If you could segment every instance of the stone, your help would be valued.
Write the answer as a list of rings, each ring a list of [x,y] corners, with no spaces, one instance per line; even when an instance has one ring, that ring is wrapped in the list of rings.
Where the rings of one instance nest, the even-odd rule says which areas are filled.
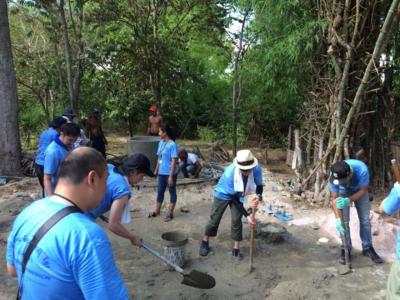
[[[268,243],[280,243],[287,239],[290,235],[285,227],[277,223],[267,222],[269,223],[258,223],[256,227],[255,234],[255,238],[258,238],[263,240]]]

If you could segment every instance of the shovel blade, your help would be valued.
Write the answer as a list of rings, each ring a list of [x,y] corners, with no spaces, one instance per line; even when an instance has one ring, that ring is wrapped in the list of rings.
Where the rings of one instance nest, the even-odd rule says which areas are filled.
[[[182,274],[184,277],[181,283],[190,286],[202,289],[210,289],[214,287],[216,283],[215,279],[211,276],[205,273],[194,270],[187,274]]]

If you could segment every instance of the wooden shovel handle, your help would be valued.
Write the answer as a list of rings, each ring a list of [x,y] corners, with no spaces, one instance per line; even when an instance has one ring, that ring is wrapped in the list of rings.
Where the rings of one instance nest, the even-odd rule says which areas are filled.
[[[397,182],[400,183],[400,172],[399,167],[397,163],[396,159],[392,159],[391,162],[392,166],[392,170],[394,175]]]
[[[253,268],[253,260],[254,236],[254,231],[255,223],[254,225],[250,224],[250,241],[249,254],[250,258],[249,267],[249,272],[252,272]],[[252,208],[252,211],[251,216],[253,221],[255,222],[255,220],[256,208]]]

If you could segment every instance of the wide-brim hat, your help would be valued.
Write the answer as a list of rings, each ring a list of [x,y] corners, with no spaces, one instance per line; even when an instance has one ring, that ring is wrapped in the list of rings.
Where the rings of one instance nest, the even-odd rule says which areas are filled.
[[[233,161],[234,165],[238,167],[239,169],[244,170],[249,170],[254,168],[258,163],[258,161],[251,152],[250,150],[244,149],[245,150],[240,150],[238,151],[236,156]]]

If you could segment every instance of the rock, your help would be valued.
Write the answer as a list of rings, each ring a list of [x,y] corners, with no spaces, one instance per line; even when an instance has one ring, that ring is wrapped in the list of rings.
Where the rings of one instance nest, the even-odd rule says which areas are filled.
[[[258,226],[256,227],[255,234],[255,238],[259,238],[264,240],[265,242],[270,243],[278,243],[282,242],[289,237],[290,234],[288,232],[285,227],[277,223],[273,223],[270,222],[266,223],[258,223]]]
[[[324,244],[328,243],[329,239],[325,237],[321,237],[318,241],[317,244]]]

